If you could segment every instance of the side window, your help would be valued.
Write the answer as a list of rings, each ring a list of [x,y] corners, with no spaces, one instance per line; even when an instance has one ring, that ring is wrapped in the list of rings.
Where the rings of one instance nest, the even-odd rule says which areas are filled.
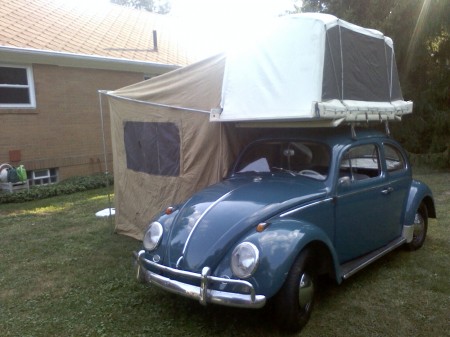
[[[23,66],[13,65],[15,66],[0,65],[0,108],[35,108],[35,97],[32,70],[30,66]]]
[[[388,144],[383,144],[387,170],[389,172],[395,172],[400,171],[406,168],[406,164],[402,154],[401,153],[397,148],[392,145]]]
[[[340,165],[340,177],[349,177],[351,181],[358,181],[372,178],[380,176],[381,172],[379,156],[379,152],[375,144],[367,144],[350,148],[342,157]]]

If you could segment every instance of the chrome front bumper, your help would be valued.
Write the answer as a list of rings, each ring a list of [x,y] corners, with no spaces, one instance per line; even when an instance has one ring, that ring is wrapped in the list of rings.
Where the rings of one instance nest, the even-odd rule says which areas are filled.
[[[262,295],[255,295],[255,291],[253,285],[247,281],[230,279],[212,276],[210,274],[210,268],[204,267],[201,274],[184,271],[164,266],[149,260],[144,257],[146,251],[142,250],[135,253],[137,265],[137,276],[138,280],[153,284],[167,291],[193,299],[197,300],[204,305],[211,303],[234,307],[249,308],[260,308],[264,306],[266,302],[266,297]],[[208,287],[211,283],[230,284],[244,286],[242,287],[248,289],[248,293],[234,293],[211,289]],[[144,266],[149,265],[156,270],[163,272],[167,275],[186,277],[199,282],[199,286],[184,283],[150,271]]]

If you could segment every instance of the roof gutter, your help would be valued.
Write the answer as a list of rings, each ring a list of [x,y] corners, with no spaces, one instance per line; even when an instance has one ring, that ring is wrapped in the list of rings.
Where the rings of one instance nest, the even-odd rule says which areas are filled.
[[[0,46],[0,59],[3,62],[35,64],[46,64],[70,67],[87,68],[109,70],[121,71],[142,72],[149,75],[159,75],[178,68],[181,66],[167,64],[116,58],[100,56],[60,52],[35,49]]]

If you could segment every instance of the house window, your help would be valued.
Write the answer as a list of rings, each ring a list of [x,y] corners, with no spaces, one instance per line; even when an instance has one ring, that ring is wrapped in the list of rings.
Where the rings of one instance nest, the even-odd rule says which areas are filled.
[[[42,169],[38,170],[30,171],[27,172],[28,178],[30,185],[45,185],[49,184],[56,183],[58,179],[57,173],[57,169],[56,168],[53,168],[49,169]]]
[[[35,98],[33,76],[31,66],[8,65],[0,64],[0,108],[35,108]]]

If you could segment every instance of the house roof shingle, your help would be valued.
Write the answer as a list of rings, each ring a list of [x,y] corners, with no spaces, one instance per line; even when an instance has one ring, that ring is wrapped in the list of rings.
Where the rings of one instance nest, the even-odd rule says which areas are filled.
[[[58,0],[11,0],[3,2],[0,11],[0,46],[84,55],[175,65],[186,65],[195,60],[189,58],[188,50],[179,39],[171,17],[111,4],[106,4],[102,7],[77,4],[71,1],[65,2]],[[153,38],[153,31],[157,31],[157,50],[154,49]]]

